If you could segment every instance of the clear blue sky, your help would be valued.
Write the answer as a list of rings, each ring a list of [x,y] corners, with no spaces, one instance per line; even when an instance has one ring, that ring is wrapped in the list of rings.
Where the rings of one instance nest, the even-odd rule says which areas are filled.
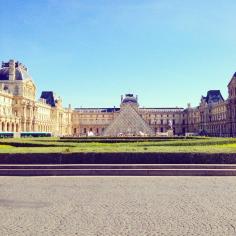
[[[0,60],[6,61],[11,58],[17,59],[27,66],[37,86],[38,97],[42,90],[52,90],[62,97],[64,106],[71,103],[73,107],[104,107],[119,106],[121,94],[130,93],[138,94],[140,105],[147,107],[184,106],[190,101],[193,106],[198,105],[201,95],[205,95],[208,89],[221,89],[223,96],[227,98],[227,85],[232,75],[236,70],[236,22],[235,18],[236,6],[236,0],[168,0],[42,0],[0,0]]]

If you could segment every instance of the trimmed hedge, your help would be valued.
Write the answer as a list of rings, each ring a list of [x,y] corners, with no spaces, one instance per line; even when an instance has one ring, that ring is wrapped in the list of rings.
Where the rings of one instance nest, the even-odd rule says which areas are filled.
[[[123,153],[38,153],[32,154],[28,153],[24,154],[23,153],[17,154],[6,154],[0,153],[0,164],[236,164],[236,153],[225,153],[221,154],[203,153],[128,153]]]
[[[140,142],[158,142],[175,141],[175,139],[171,138],[173,139],[160,140],[162,139],[80,139],[76,140],[72,139],[58,140],[58,142],[67,143],[67,142],[72,143],[123,143]]]
[[[114,143],[133,142],[146,142],[150,141],[155,142],[169,141],[184,140],[196,140],[207,139],[204,137],[187,137],[183,136],[167,137],[159,137],[155,136],[149,137],[136,137],[138,136],[130,137],[104,137],[97,136],[93,137],[61,137],[59,141],[60,142],[75,142],[82,143],[87,142],[87,143],[91,142],[106,143]]]
[[[63,145],[59,144],[60,145],[54,144],[47,144],[41,143],[31,142],[33,143],[27,142],[13,142],[9,141],[11,142],[0,142],[1,145],[10,145],[14,147],[75,147],[71,145],[65,145],[61,144]]]
[[[112,140],[133,140],[154,140],[152,139],[159,140],[177,139],[198,139],[207,138],[203,136],[188,136],[190,137],[182,136],[176,136],[170,137],[172,136],[167,137],[155,136],[149,136],[145,137],[141,136],[129,136],[131,137],[125,136],[116,136],[112,137],[102,136],[84,137],[80,136],[82,137],[60,137],[61,140]]]

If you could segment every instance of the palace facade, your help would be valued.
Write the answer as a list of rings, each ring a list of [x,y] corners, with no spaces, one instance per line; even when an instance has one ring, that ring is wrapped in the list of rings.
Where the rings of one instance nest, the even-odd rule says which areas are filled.
[[[72,112],[71,108],[63,108],[61,99],[52,92],[50,91],[46,91],[42,92],[40,99],[36,101],[36,87],[28,72],[28,69],[22,64],[11,59],[9,62],[3,62],[0,71],[0,131],[17,132],[51,132],[55,135],[61,135],[70,134],[72,125],[71,122]]]
[[[167,108],[142,108],[139,106],[138,97],[131,94],[127,94],[121,97],[120,107],[106,108],[77,108],[73,109],[69,106],[68,108],[63,108],[61,98],[57,96],[51,91],[43,91],[39,99],[36,99],[36,87],[26,67],[22,64],[11,59],[9,62],[3,62],[0,71],[0,132],[50,132],[56,136],[82,136],[93,135],[102,136],[153,135],[181,135],[190,134],[216,136],[236,136],[236,72],[233,76],[228,85],[228,98],[224,99],[221,94],[220,90],[212,90],[208,91],[206,96],[202,96],[198,107],[194,107],[189,106],[186,108],[175,107]]]

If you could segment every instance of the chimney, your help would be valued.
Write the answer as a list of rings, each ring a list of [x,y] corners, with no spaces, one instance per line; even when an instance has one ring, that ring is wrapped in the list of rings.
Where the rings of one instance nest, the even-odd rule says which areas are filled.
[[[123,95],[121,95],[121,104],[123,100]]]
[[[15,80],[15,61],[13,60],[9,60],[9,80],[11,81]]]

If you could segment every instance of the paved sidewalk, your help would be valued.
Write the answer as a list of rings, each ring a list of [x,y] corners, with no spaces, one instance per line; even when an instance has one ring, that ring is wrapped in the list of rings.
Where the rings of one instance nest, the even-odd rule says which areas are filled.
[[[168,236],[175,235],[212,235],[217,236],[236,235],[236,177],[0,177],[0,235],[30,235],[57,235],[77,235],[81,236],[98,235],[119,235],[144,236],[164,235]]]

